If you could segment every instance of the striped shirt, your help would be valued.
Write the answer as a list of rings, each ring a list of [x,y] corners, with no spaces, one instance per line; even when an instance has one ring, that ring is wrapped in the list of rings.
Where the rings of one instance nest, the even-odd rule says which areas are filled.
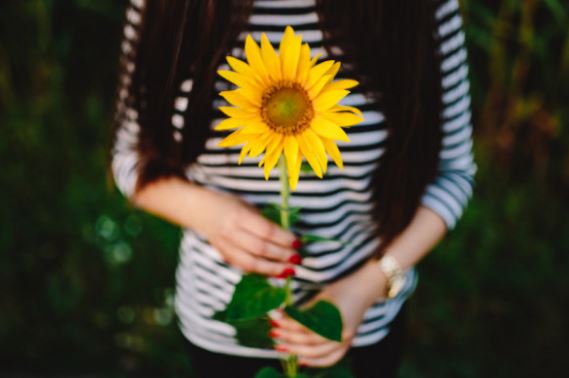
[[[371,212],[371,174],[376,168],[384,151],[387,135],[384,116],[378,104],[355,88],[339,103],[358,107],[363,112],[364,122],[346,129],[351,142],[338,142],[344,161],[344,171],[331,164],[322,180],[312,172],[301,172],[297,188],[290,198],[290,205],[301,207],[300,219],[294,228],[301,233],[306,232],[352,242],[346,245],[331,241],[308,244],[307,254],[292,281],[293,302],[300,304],[311,298],[326,284],[360,267],[371,255],[381,242]],[[442,123],[443,137],[438,176],[425,190],[420,203],[439,214],[449,230],[453,229],[472,195],[476,167],[472,150],[470,101],[467,54],[458,0],[439,0],[436,11],[442,78],[443,95]],[[180,329],[190,341],[210,351],[245,356],[279,358],[275,350],[240,345],[236,340],[234,327],[210,318],[214,312],[225,308],[243,271],[224,262],[218,250],[193,229],[185,228],[181,239],[176,276],[175,308]],[[213,101],[214,114],[204,152],[184,170],[189,180],[210,189],[237,195],[260,208],[270,202],[278,203],[280,198],[278,173],[275,168],[266,182],[258,165],[260,157],[245,159],[241,166],[237,164],[240,147],[222,148],[216,145],[226,134],[212,130],[224,117],[217,107],[229,104],[220,96]],[[323,35],[318,26],[315,0],[256,0],[247,27],[239,36],[231,55],[245,60],[243,46],[247,32],[259,43],[262,31],[277,47],[286,25],[291,25],[312,48],[312,54],[321,53],[320,61],[331,58],[342,61],[342,65],[335,79],[350,78],[351,63],[342,60],[341,51],[334,46],[335,56],[329,58],[323,47]],[[127,199],[133,194],[137,175],[138,156],[135,147],[140,126],[137,122],[138,112],[128,105],[126,87],[134,68],[132,59],[143,0],[132,0],[127,10],[122,49],[126,69],[119,95],[119,103],[125,115],[116,134],[112,152],[112,169],[117,187]],[[418,277],[416,268],[407,270],[407,284],[396,298],[376,302],[368,309],[353,341],[353,347],[371,345],[389,334],[391,323],[403,304],[416,288]],[[180,92],[174,103],[175,112],[172,121],[174,139],[180,141],[184,124],[183,113],[186,109],[193,82],[188,79],[181,83]],[[214,84],[217,91],[236,88],[231,84],[219,77]],[[231,69],[223,61],[218,69]]]

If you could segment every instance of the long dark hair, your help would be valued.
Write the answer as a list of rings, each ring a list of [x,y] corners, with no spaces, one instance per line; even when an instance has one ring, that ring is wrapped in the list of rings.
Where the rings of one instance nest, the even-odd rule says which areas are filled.
[[[435,176],[441,144],[440,120],[441,96],[440,58],[436,50],[434,9],[436,1],[397,0],[371,0],[354,2],[350,0],[315,0],[324,39],[341,47],[345,54],[342,60],[352,62],[362,90],[382,103],[389,133],[385,153],[373,177],[374,216],[378,222],[382,242],[377,254],[382,254],[391,241],[408,225],[418,206],[425,187]],[[211,103],[215,97],[214,84],[217,68],[245,26],[254,0],[147,0],[144,7],[134,59],[136,68],[129,86],[130,98],[136,109],[145,109],[138,115],[141,128],[138,148],[142,161],[137,189],[160,177],[174,175],[185,178],[184,168],[202,152],[212,116]],[[174,140],[171,120],[174,100],[182,80],[191,76],[193,83],[185,116],[182,142]],[[326,51],[332,56],[329,45],[325,44]],[[117,113],[115,129],[121,118]]]

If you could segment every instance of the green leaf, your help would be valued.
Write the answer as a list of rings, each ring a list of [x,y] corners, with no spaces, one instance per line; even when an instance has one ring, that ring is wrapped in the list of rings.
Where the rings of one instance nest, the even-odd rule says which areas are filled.
[[[280,224],[280,214],[279,209],[275,207],[277,206],[274,204],[268,204],[262,208],[261,213],[261,214],[274,223],[281,225]]]
[[[336,341],[342,341],[342,329],[343,327],[341,314],[336,306],[331,302],[323,300],[319,300],[313,305],[306,309],[301,309],[291,306],[286,306],[284,309],[289,316],[313,331],[328,339]]]
[[[265,206],[261,209],[261,214],[274,223],[281,225],[280,216],[280,212],[283,207],[281,205],[270,203]],[[299,218],[300,207],[289,207],[289,225],[291,226],[298,222]]]
[[[274,341],[268,334],[271,328],[267,316],[257,318],[239,321],[232,323],[236,330],[236,338],[239,342],[239,344],[246,346],[260,348],[274,348]]]
[[[329,238],[316,235],[312,234],[303,234],[301,237],[301,242],[305,244],[307,243],[325,241],[335,241],[340,243],[344,245],[347,245],[351,243],[340,239],[334,238]]]
[[[300,171],[303,172],[308,172],[306,173],[312,172],[312,169],[309,164],[305,161],[303,161],[301,165]]]
[[[255,378],[278,378],[285,377],[285,376],[274,368],[272,367],[263,367],[255,376]]]
[[[265,276],[258,274],[245,274],[236,286],[231,300],[225,310],[216,312],[213,316],[214,319],[230,323],[240,321],[257,318],[263,316],[268,312],[278,307],[284,302],[286,293],[284,288],[275,287],[271,285]]]

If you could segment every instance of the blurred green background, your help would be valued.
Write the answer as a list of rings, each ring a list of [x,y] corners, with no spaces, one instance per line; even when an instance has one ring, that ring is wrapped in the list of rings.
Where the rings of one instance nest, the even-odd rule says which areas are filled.
[[[176,227],[128,205],[105,172],[124,0],[4,0],[0,4],[0,182],[0,376],[100,376],[109,377],[146,376],[191,377],[191,361],[185,351],[172,307],[175,270],[180,232]],[[474,197],[456,229],[419,265],[420,285],[411,300],[411,336],[400,377],[555,377],[568,375],[569,297],[569,131],[569,4],[560,0],[528,0],[516,1],[466,0],[462,2],[469,53],[474,112],[475,152],[479,170]]]

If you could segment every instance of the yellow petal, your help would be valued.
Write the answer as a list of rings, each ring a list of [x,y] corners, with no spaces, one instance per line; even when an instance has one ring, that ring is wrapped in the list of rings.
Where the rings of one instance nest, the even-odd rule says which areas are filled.
[[[288,167],[296,167],[296,159],[298,155],[298,149],[299,151],[298,143],[295,136],[285,136],[284,141],[284,151],[287,162]]]
[[[272,135],[272,134],[268,133],[266,134],[261,136],[252,141],[252,145],[249,154],[250,157],[255,157],[259,155],[264,151],[271,139]]]
[[[287,79],[291,80],[295,79],[296,75],[301,46],[301,36],[295,36],[293,28],[289,25],[287,25],[282,39],[280,45],[279,50],[281,62],[283,79]]]
[[[313,103],[315,110],[320,111],[326,110],[337,104],[340,100],[351,92],[347,90],[336,90],[334,91],[329,91],[320,95],[315,99],[314,98]]]
[[[233,118],[248,119],[255,118],[259,118],[258,111],[252,108],[243,109],[243,108],[227,106],[219,106],[219,110],[228,116]]]
[[[246,120],[234,118],[225,118],[214,126],[214,130],[218,131],[234,129],[237,128],[242,127],[247,124],[248,121]]]
[[[335,61],[331,60],[327,60],[327,61],[321,63],[315,66],[310,69],[308,79],[305,85],[309,88],[313,85],[331,68]]]
[[[326,138],[322,138],[322,141],[328,154],[331,156],[337,166],[342,170],[344,167],[342,157],[340,152],[339,149],[334,141],[330,139]]]
[[[322,178],[323,175],[319,159],[318,158],[312,149],[312,147],[309,142],[305,136],[307,129],[301,134],[297,136],[297,141],[298,139],[300,149],[302,153],[306,158],[308,162],[312,169],[318,177]]]
[[[311,100],[315,99],[321,92],[323,87],[327,84],[332,77],[331,75],[323,75],[313,86],[309,88],[308,93]]]
[[[344,112],[323,112],[319,114],[325,118],[343,127],[349,127],[363,122],[364,118],[360,116],[350,113]]]
[[[311,66],[310,63],[310,48],[308,44],[304,43],[301,48],[298,66],[297,69],[297,80],[300,84],[304,85],[308,77],[308,73]]]
[[[316,54],[315,55],[311,60],[310,63],[310,67],[312,67],[316,64],[318,60],[323,54],[321,52]]]
[[[302,155],[299,150],[297,155],[296,162],[296,163],[292,168],[288,166],[289,178],[289,185],[292,191],[295,191],[296,189],[299,178],[300,170],[302,163]]]
[[[270,130],[267,125],[263,122],[260,122],[253,121],[246,123],[242,131],[243,134],[260,134],[270,132]]]
[[[251,148],[251,144],[249,143],[245,145],[244,145],[242,149],[241,150],[240,155],[238,160],[238,164],[241,165],[243,160],[248,152],[249,152]]]
[[[295,154],[294,164],[292,165],[287,165],[288,180],[290,189],[293,191],[296,189],[297,181],[298,183],[300,169],[302,161],[302,158],[298,152],[297,154]],[[301,163],[299,165],[297,161]]]
[[[251,89],[258,91],[262,91],[263,89],[259,84],[250,78],[239,73],[233,71],[225,70],[218,70],[217,73],[228,81],[238,86],[239,87],[243,87]]]
[[[359,82],[355,80],[351,79],[342,79],[334,82],[329,83],[324,89],[325,90],[329,90],[348,89],[354,87],[359,84]]]
[[[228,91],[222,91],[218,94],[223,97],[226,101],[233,105],[237,106],[241,108],[254,108],[259,107],[237,90],[230,90]]]
[[[281,65],[279,57],[275,51],[265,32],[261,33],[261,54],[262,56],[269,74],[273,80],[280,80],[282,76],[281,69]]]
[[[322,142],[320,137],[314,133],[310,128],[304,131],[305,139],[310,145],[312,150],[315,154],[321,166],[323,174],[327,171],[328,160],[325,152],[325,148]]]
[[[248,99],[256,107],[260,108],[262,103],[262,92],[251,87],[241,87],[237,89],[236,88],[235,92],[240,94],[244,97]]]
[[[245,52],[247,60],[252,69],[257,72],[258,76],[262,78],[263,83],[267,83],[268,73],[262,58],[261,53],[259,47],[255,41],[252,37],[251,34],[247,34],[245,42]]]
[[[321,136],[333,139],[349,142],[350,140],[348,136],[342,128],[338,125],[330,120],[320,116],[316,116],[311,123],[311,129],[315,132]]]
[[[337,74],[341,66],[341,62],[337,61],[332,66],[325,74],[330,75],[333,77]]]
[[[228,147],[232,146],[246,142],[250,139],[250,136],[241,134],[240,131],[242,130],[237,130],[220,141],[218,144],[219,147]]]
[[[336,112],[341,111],[350,111],[359,115],[362,116],[362,112],[358,108],[351,106],[350,106],[338,104],[329,109],[331,110],[330,111]]]
[[[229,65],[233,70],[242,75],[251,78],[260,86],[264,87],[264,81],[254,69],[245,62],[232,56],[226,56],[226,59]]]
[[[275,134],[273,138],[267,148],[267,151],[264,158],[264,172],[265,180],[269,180],[268,179],[270,175],[270,171],[274,168],[282,152],[283,146],[282,141],[284,136],[280,134]]]

